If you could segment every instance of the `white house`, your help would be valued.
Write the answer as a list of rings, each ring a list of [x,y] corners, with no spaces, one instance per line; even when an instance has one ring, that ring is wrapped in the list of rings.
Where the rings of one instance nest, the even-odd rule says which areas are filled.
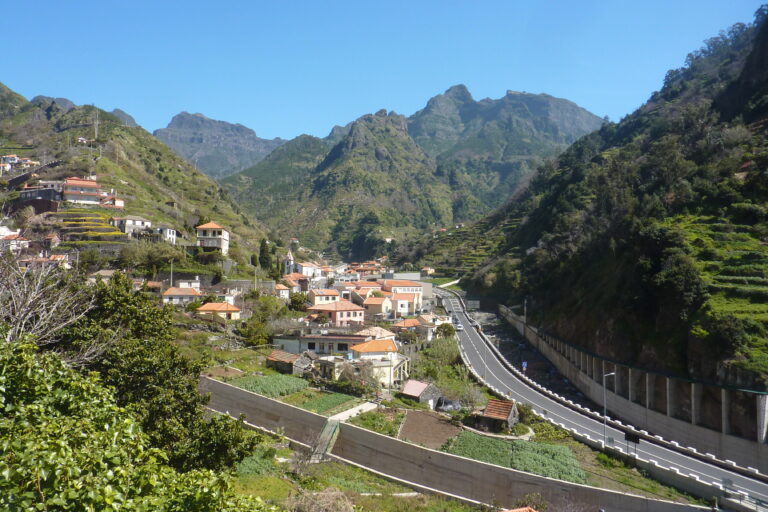
[[[352,346],[351,351],[353,355],[353,359],[367,362],[372,365],[373,375],[383,387],[392,388],[398,385],[408,378],[409,368],[409,359],[405,356],[398,353],[396,343],[390,339],[375,339]]]
[[[183,306],[200,299],[202,296],[198,290],[194,288],[175,288],[171,287],[162,294],[162,300],[164,304],[181,305]]]
[[[340,294],[338,290],[334,289],[311,289],[308,294],[308,300],[312,306],[316,306],[322,304],[326,304],[340,300]]]
[[[173,228],[166,226],[160,226],[156,228],[156,233],[160,235],[161,239],[168,243],[172,245],[176,244],[177,231]]]
[[[152,224],[151,221],[138,216],[128,215],[130,216],[118,217],[114,217],[110,218],[109,223],[124,233],[131,235],[150,229]]]
[[[291,291],[288,287],[279,283],[275,285],[275,292],[278,297],[283,300],[288,301],[290,300],[290,295]]]
[[[228,255],[229,243],[229,233],[226,229],[214,222],[210,222],[196,227],[197,235],[197,241],[196,245],[205,249],[212,249],[219,250],[224,255]]]
[[[8,250],[13,253],[17,253],[29,247],[30,241],[19,234],[17,231],[16,233],[0,236],[0,251],[4,251]]]

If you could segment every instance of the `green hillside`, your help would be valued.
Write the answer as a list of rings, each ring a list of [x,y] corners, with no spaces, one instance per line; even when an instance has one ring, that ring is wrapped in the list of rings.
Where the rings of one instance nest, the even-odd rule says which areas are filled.
[[[707,41],[705,47],[689,55],[684,68],[670,71],[661,90],[636,112],[579,140],[555,161],[541,167],[519,202],[498,213],[494,225],[520,223],[520,227],[509,232],[497,253],[483,263],[468,282],[477,292],[504,303],[517,304],[527,297],[531,321],[602,356],[671,373],[745,387],[765,389],[768,377],[768,255],[765,248],[768,230],[768,140],[765,128],[765,68],[756,65],[768,52],[768,26],[760,24],[765,15],[761,10],[754,25],[739,24]]]
[[[602,120],[568,101],[548,96],[511,92],[501,99],[475,101],[464,86],[456,86],[430,100],[426,107],[409,118],[380,112],[373,116],[365,116],[344,127],[336,126],[325,140],[303,135],[278,148],[259,164],[223,180],[223,184],[243,207],[285,237],[299,237],[306,246],[334,251],[344,256],[362,258],[390,251],[395,246],[381,242],[392,237],[398,245],[433,229],[479,218],[504,202],[522,186],[543,157],[556,155],[578,137],[600,126]]]
[[[0,94],[0,112],[9,112],[0,116],[0,152],[11,152],[28,155],[42,161],[60,161],[59,165],[39,173],[39,179],[49,179],[96,174],[102,189],[114,189],[125,201],[125,214],[140,215],[150,220],[169,224],[189,237],[193,235],[193,228],[200,220],[212,219],[232,230],[237,241],[251,246],[265,231],[240,210],[217,183],[196,170],[159,141],[140,127],[127,127],[118,117],[90,106],[80,106],[67,111],[51,101],[39,100],[31,103],[12,93]],[[94,138],[98,111],[98,136],[94,142],[87,144],[77,144],[78,137]]]

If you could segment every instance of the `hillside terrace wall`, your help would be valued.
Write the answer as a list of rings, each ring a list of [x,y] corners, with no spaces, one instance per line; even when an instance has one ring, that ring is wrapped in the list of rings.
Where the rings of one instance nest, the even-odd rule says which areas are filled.
[[[733,461],[744,468],[755,468],[764,473],[768,472],[768,446],[766,442],[766,395],[733,390],[677,379],[632,368],[602,359],[540,332],[506,307],[499,306],[501,315],[511,324],[568,379],[594,403],[603,403],[602,376],[615,371],[616,376],[606,378],[606,402],[608,410],[632,426],[702,452],[711,454],[722,460]]]
[[[199,387],[201,393],[210,393],[210,400],[207,406],[213,410],[238,418],[241,414],[245,416],[245,421],[261,428],[274,432],[282,431],[287,438],[306,445],[312,445],[318,437],[326,422],[326,417],[286,404],[277,401],[207,377],[201,377]]]
[[[424,448],[344,423],[340,427],[337,439],[330,453],[332,458],[371,470],[421,490],[440,493],[482,503],[509,506],[528,493],[539,493],[557,510],[566,504],[577,504],[588,510],[600,510],[635,512],[671,512],[704,510],[708,508],[651,499],[542,477]],[[200,377],[200,391],[212,394],[208,408],[236,417],[243,413],[248,423],[273,432],[282,431],[287,438],[308,445],[313,444],[320,434],[327,418],[206,377]]]

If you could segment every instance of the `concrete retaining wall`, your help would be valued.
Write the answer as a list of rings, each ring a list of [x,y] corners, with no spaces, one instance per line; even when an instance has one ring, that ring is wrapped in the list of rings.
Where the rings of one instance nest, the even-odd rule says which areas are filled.
[[[468,459],[421,447],[385,436],[348,424],[342,424],[336,443],[331,453],[339,458],[363,465],[380,472],[433,489],[484,503],[511,506],[525,494],[540,493],[557,510],[567,504],[577,505],[586,510],[596,510],[603,508],[608,511],[645,512],[657,512],[710,509],[656,500],[555,480]]]
[[[216,411],[236,417],[244,414],[247,422],[275,433],[281,430],[287,438],[305,444],[311,445],[316,441],[326,422],[326,417],[286,404],[277,401],[207,377],[201,377],[199,387],[201,394],[210,393],[210,400],[207,406]]]
[[[334,458],[361,466],[417,488],[488,504],[512,505],[526,493],[539,493],[549,502],[557,505],[578,504],[589,510],[640,512],[676,512],[686,510],[710,510],[706,508],[649,499],[551,479],[496,466],[424,448],[347,424],[342,424],[331,454]],[[322,430],[327,418],[206,377],[201,377],[199,389],[204,393],[210,393],[209,409],[236,417],[244,413],[247,422],[257,427],[274,432],[282,431],[288,439],[312,446]]]
[[[698,452],[709,453],[722,460],[731,460],[745,468],[755,468],[761,472],[768,473],[768,445],[714,430],[674,417],[674,403],[664,404],[667,414],[656,411],[646,405],[640,405],[614,392],[613,377],[608,379],[606,397],[607,408],[626,422],[635,427],[677,442],[680,446],[695,448]],[[620,375],[633,375],[627,367],[602,360],[571,346],[565,347],[563,355],[532,327],[524,324],[521,318],[506,308],[500,307],[501,314],[512,325],[568,379],[584,394],[595,403],[603,403],[603,384],[589,375],[590,369],[592,374],[601,376],[605,373],[616,371]],[[678,381],[664,376],[658,376],[673,383]],[[676,397],[665,389],[663,395]],[[582,361],[580,367],[572,361]],[[624,385],[620,376],[619,386]]]

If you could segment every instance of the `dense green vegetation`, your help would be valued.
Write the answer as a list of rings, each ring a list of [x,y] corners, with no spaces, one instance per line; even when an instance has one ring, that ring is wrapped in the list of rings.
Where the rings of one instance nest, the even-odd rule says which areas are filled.
[[[227,193],[212,180],[197,170],[140,127],[127,127],[118,117],[90,106],[80,106],[67,110],[50,99],[41,98],[29,103],[3,86],[0,90],[0,145],[9,147],[22,146],[30,148],[29,155],[37,158],[60,161],[58,165],[39,173],[39,179],[57,179],[69,176],[96,174],[103,189],[115,189],[119,197],[125,198],[125,214],[139,215],[157,223],[162,222],[174,227],[188,237],[194,234],[193,227],[200,222],[213,219],[231,230],[235,239],[247,245],[265,232],[258,226],[231,201]],[[77,144],[78,137],[94,138],[98,110],[98,137],[95,142],[88,144]]]
[[[744,96],[739,104],[734,99],[731,85],[757,82],[764,71],[744,64],[768,49],[768,27],[761,25],[766,9],[759,10],[755,24],[739,24],[707,42],[704,48],[689,55],[684,68],[668,72],[663,88],[636,112],[579,140],[556,160],[541,167],[523,196],[496,214],[494,224],[520,225],[507,233],[499,249],[474,273],[469,286],[495,300],[516,305],[528,298],[529,321],[606,357],[661,371],[739,386],[765,389],[768,373],[764,280],[768,267],[764,245],[768,228],[766,221],[768,142],[758,107],[765,98]]]
[[[268,510],[262,503],[251,499],[234,497],[227,479],[208,471],[195,470],[180,474],[167,465],[167,455],[152,444],[130,412],[118,406],[113,396],[94,375],[85,376],[64,365],[57,355],[50,353],[38,354],[34,343],[12,338],[4,342],[0,357],[0,471],[4,476],[0,481],[0,506],[5,510],[69,510],[74,505],[83,510],[100,510],[104,509],[174,511],[241,511]]]
[[[449,453],[544,476],[579,483],[586,483],[586,477],[573,453],[566,447],[530,441],[507,441],[483,436],[470,432],[462,432],[456,437],[449,441],[443,450]]]

